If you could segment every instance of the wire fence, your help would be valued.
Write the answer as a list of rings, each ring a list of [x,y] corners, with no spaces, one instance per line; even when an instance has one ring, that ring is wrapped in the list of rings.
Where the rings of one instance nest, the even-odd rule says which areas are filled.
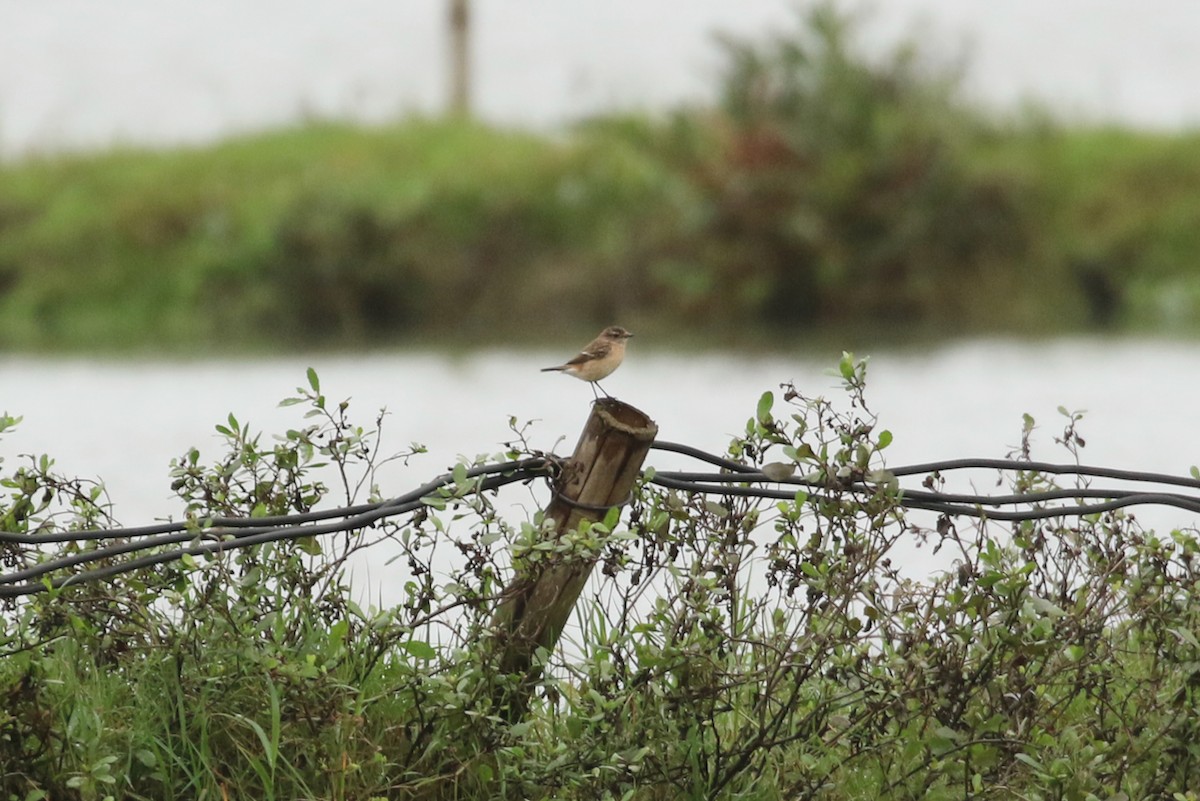
[[[0,574],[0,598],[14,598],[93,581],[191,556],[208,556],[266,543],[360,530],[390,517],[417,511],[463,480],[472,481],[471,492],[493,491],[512,483],[557,479],[564,461],[560,456],[544,455],[524,459],[476,466],[459,473],[447,472],[405,494],[384,501],[288,515],[250,518],[219,517],[133,527],[35,533],[0,532],[0,543],[17,547],[28,566]],[[1188,477],[1084,465],[1008,459],[964,458],[888,468],[870,479],[862,478],[834,481],[776,474],[684,444],[658,441],[651,449],[683,455],[715,467],[717,471],[643,471],[643,480],[651,485],[695,495],[741,496],[769,500],[794,500],[801,491],[809,501],[834,500],[848,494],[868,496],[879,492],[881,484],[914,476],[945,476],[960,470],[983,470],[1071,476],[1088,485],[1007,494],[957,493],[897,486],[897,504],[905,509],[935,512],[944,516],[1015,522],[1097,514],[1135,506],[1162,506],[1200,513],[1200,480]],[[47,545],[105,541],[117,542],[47,559],[41,548]],[[1092,486],[1095,480],[1123,481],[1138,486],[1134,489]],[[54,573],[110,560],[114,562],[50,578]]]

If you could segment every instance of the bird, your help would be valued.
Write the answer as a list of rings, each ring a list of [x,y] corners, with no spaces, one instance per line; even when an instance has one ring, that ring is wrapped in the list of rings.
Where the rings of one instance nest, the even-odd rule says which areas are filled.
[[[597,387],[607,397],[611,397],[599,384],[600,380],[605,378],[620,366],[624,358],[627,340],[634,334],[619,326],[610,326],[605,329],[575,357],[561,365],[543,368],[542,372],[558,371],[588,382],[592,385],[595,397]]]

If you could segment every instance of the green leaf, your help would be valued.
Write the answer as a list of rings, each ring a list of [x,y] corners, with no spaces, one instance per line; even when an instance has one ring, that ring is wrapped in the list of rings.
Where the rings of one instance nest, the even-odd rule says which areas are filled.
[[[437,654],[436,650],[426,642],[418,640],[410,640],[399,644],[403,649],[416,658],[426,660],[431,660],[435,658]]]
[[[763,393],[758,402],[756,412],[756,416],[759,423],[765,426],[773,422],[771,415],[771,410],[773,406],[774,396],[771,390]]]
[[[704,506],[707,511],[715,516],[723,518],[729,515],[729,511],[723,506],[713,501],[705,501]]]
[[[1066,612],[1060,607],[1048,599],[1038,596],[1031,596],[1028,602],[1033,609],[1037,611],[1040,615],[1057,619],[1066,615]]]
[[[302,551],[311,556],[320,556],[322,552],[320,541],[314,536],[299,538],[297,544]]]
[[[799,447],[785,446],[783,449],[784,454],[796,462],[807,461],[811,461],[815,459],[815,453],[812,448],[808,443],[802,443]]]
[[[854,378],[855,372],[855,358],[853,352],[843,352],[842,356],[839,362],[839,370],[842,378],[848,381]]]
[[[761,471],[766,478],[771,481],[778,482],[786,481],[796,472],[796,464],[793,462],[772,462],[762,465]]]
[[[315,392],[320,392],[320,384],[318,375],[314,368],[310,366],[307,369],[307,378],[311,389]]]
[[[883,430],[879,433],[877,448],[880,450],[884,449],[890,445],[893,440],[892,432],[888,430]]]
[[[1170,628],[1168,631],[1176,636],[1185,643],[1196,649],[1200,649],[1200,642],[1193,632],[1184,627]]]
[[[1015,759],[1024,763],[1039,772],[1043,771],[1042,763],[1030,755],[1023,753],[1019,753],[1015,755]]]
[[[895,474],[888,470],[884,469],[879,469],[868,472],[864,477],[867,481],[877,485],[884,489],[885,491],[894,492],[899,490],[899,482]]]

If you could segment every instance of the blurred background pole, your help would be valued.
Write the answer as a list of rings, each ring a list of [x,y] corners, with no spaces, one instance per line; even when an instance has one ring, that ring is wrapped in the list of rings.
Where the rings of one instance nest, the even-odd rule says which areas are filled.
[[[470,11],[469,0],[449,0],[449,39],[450,53],[449,76],[450,80],[449,113],[453,116],[465,117],[470,115],[470,68],[469,45]]]

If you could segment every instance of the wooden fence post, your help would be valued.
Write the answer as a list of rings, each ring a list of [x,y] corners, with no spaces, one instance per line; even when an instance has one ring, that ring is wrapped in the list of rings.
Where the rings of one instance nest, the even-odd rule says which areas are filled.
[[[452,116],[467,117],[470,112],[471,82],[470,69],[470,32],[471,16],[469,0],[449,0],[449,95],[448,110]]]
[[[601,520],[609,509],[627,503],[648,451],[658,432],[657,425],[641,411],[613,398],[596,401],[575,450],[556,484],[556,493],[545,513],[555,521],[554,537],[577,529],[581,522]],[[500,668],[505,673],[522,673],[531,678],[539,673],[533,661],[538,648],[553,649],[595,564],[595,558],[569,558],[551,561],[531,574],[517,575],[506,590],[493,619],[501,653]],[[524,707],[523,698],[508,698],[511,712]]]

